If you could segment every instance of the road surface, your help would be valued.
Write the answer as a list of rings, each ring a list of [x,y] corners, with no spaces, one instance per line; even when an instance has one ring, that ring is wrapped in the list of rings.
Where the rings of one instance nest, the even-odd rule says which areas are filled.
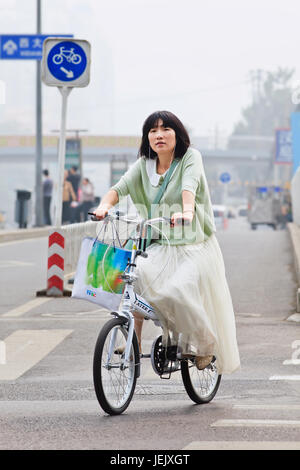
[[[138,381],[134,398],[126,412],[122,416],[110,417],[102,412],[95,397],[92,380],[92,361],[94,347],[100,328],[109,317],[108,312],[88,302],[67,298],[40,298],[35,296],[36,291],[46,288],[47,238],[0,244],[0,341],[0,449],[52,449],[167,450],[263,448],[299,448],[300,418],[300,337],[299,324],[287,320],[295,311],[296,280],[293,268],[292,249],[287,231],[258,230],[250,231],[245,219],[230,220],[229,229],[217,234],[224,257],[228,282],[232,295],[236,315],[237,331],[242,367],[235,374],[223,376],[217,396],[210,404],[199,406],[193,404],[183,388],[179,373],[168,380],[162,380],[153,372],[149,359],[143,359],[142,374]],[[150,351],[152,341],[160,332],[150,321],[145,323],[143,348]]]

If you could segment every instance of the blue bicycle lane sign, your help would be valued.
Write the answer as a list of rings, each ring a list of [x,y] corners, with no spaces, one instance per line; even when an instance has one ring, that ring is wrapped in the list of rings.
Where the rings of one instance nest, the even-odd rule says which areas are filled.
[[[47,85],[54,86],[83,87],[88,85],[89,81],[90,57],[90,44],[85,40],[67,40],[63,38],[49,38],[45,41],[43,50],[42,73],[43,80]]]

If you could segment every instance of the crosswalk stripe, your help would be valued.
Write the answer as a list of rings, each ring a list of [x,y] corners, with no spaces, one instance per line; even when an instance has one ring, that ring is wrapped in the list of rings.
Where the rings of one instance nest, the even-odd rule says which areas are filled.
[[[274,441],[194,441],[189,444],[182,449],[185,450],[300,450],[300,442]]]
[[[26,372],[47,355],[62,341],[74,330],[61,329],[59,330],[18,330],[13,333],[4,340],[5,346],[5,364],[0,364],[0,380],[15,380]]]
[[[277,380],[294,381],[299,381],[300,379],[300,375],[275,375],[270,377],[269,380]]]

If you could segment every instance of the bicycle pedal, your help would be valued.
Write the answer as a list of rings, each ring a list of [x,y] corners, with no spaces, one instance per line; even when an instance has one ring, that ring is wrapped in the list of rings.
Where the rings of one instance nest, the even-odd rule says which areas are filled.
[[[165,367],[164,368],[162,374],[159,376],[163,379],[170,379],[172,373],[177,371],[180,370],[180,362],[177,360],[175,361],[168,362],[167,366]],[[168,377],[163,377],[163,375],[167,375],[168,373]]]
[[[151,354],[141,354],[140,357],[143,358],[151,358]]]
[[[168,373],[170,374],[166,377],[165,378],[162,373],[160,376],[160,379],[165,380],[169,380],[171,377],[171,373]]]

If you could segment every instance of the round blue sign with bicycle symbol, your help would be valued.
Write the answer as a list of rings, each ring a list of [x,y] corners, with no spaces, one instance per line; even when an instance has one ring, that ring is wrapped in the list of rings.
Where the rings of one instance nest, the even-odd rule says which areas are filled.
[[[62,41],[54,46],[50,51],[47,58],[47,63],[50,73],[58,80],[67,82],[75,80],[83,74],[87,66],[87,57],[85,52],[81,46],[71,41]]]

